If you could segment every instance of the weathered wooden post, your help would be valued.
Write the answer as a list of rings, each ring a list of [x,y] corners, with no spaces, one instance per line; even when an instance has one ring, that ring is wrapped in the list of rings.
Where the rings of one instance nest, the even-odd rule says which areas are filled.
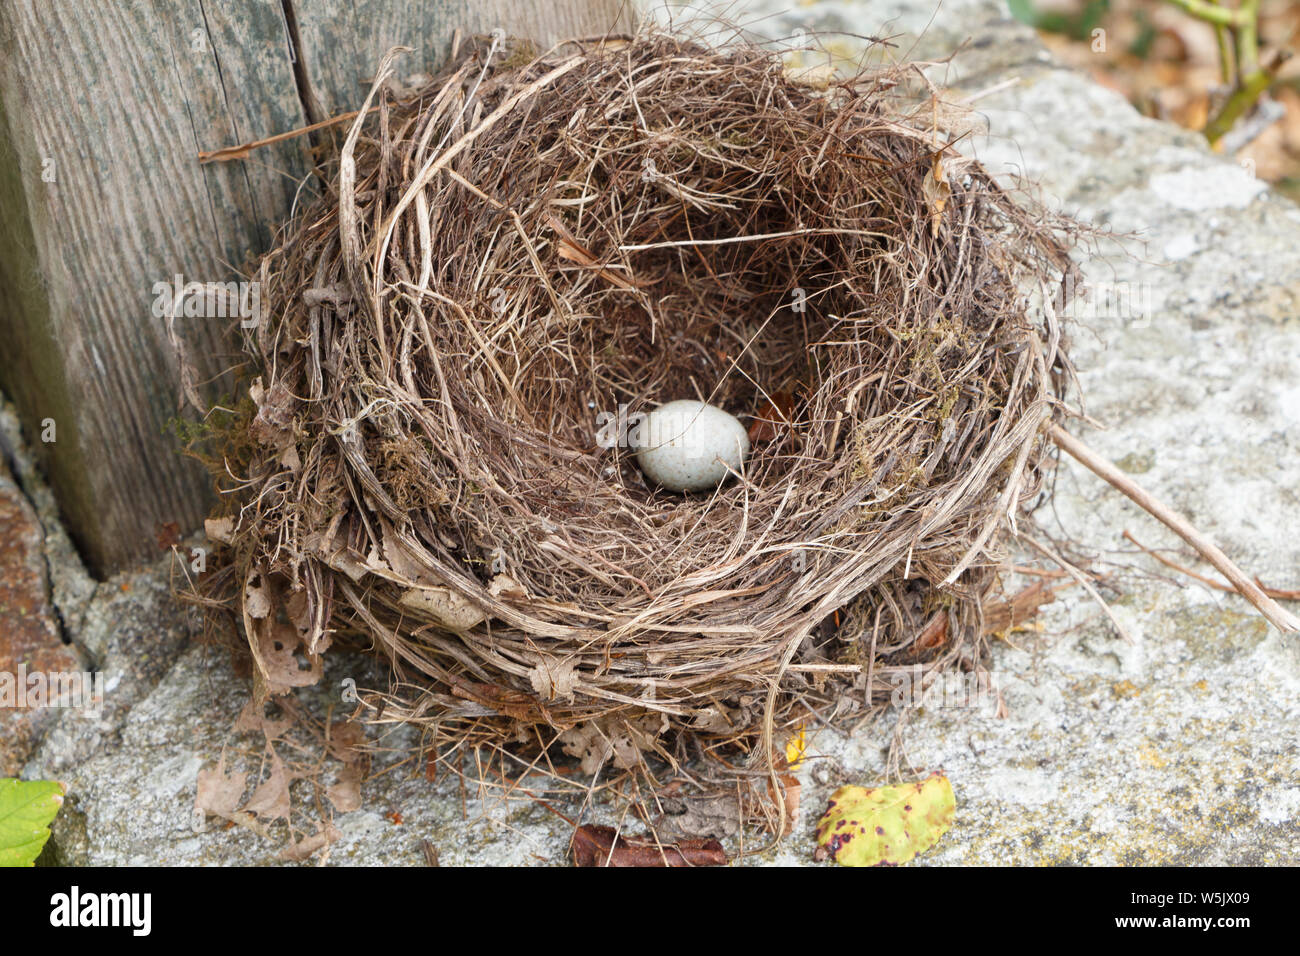
[[[483,34],[497,28],[544,43],[630,27],[627,4],[611,0],[127,0],[105,4],[50,0],[0,0],[0,388],[14,401],[87,564],[101,577],[155,550],[159,526],[197,527],[207,507],[207,481],[201,469],[179,456],[166,423],[177,414],[179,376],[164,321],[153,310],[159,283],[229,281],[236,266],[269,247],[275,228],[290,212],[298,184],[310,169],[309,140],[300,137],[258,150],[244,161],[200,166],[196,153],[284,132],[358,106],[383,52],[397,44],[415,48],[402,63],[402,74],[431,70],[447,54],[454,30]],[[210,357],[201,373],[220,374],[221,322],[189,324],[185,336],[195,351]]]

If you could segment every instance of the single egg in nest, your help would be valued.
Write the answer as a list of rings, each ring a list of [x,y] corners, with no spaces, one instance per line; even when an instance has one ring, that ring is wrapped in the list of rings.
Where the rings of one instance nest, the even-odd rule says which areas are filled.
[[[666,489],[681,492],[705,491],[717,486],[733,471],[739,472],[751,448],[746,430],[737,418],[718,407],[696,400],[678,400],[664,404],[644,416],[629,432],[629,445],[636,453],[637,463],[648,480]]]

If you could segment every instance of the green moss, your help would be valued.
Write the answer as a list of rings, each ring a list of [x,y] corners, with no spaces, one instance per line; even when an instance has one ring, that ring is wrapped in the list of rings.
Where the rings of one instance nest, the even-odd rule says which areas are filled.
[[[1122,470],[1131,474],[1142,474],[1148,472],[1153,466],[1155,459],[1155,453],[1152,449],[1144,452],[1132,452],[1119,459],[1114,463]]]
[[[506,58],[500,62],[502,69],[518,68],[528,64],[536,58],[539,52],[537,45],[531,39],[515,39],[513,48]]]

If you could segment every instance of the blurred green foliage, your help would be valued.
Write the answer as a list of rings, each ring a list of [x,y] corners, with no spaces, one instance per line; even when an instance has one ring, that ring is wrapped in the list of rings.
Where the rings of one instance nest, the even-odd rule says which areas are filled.
[[[1065,35],[1076,40],[1089,40],[1093,29],[1099,26],[1104,16],[1110,9],[1110,0],[1087,0],[1082,9],[1076,13],[1037,9],[1032,0],[1008,0],[1010,11],[1016,19],[1037,29]]]

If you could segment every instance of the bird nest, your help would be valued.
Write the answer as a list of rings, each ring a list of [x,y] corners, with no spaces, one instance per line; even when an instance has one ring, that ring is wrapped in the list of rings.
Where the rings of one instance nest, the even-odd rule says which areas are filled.
[[[541,56],[497,39],[458,55],[442,75],[412,88],[391,83],[392,53],[340,148],[317,171],[326,193],[292,221],[258,270],[263,320],[244,337],[251,401],[228,434],[244,441],[220,462],[223,506],[208,532],[228,545],[215,603],[233,611],[252,652],[260,695],[315,682],[331,641],[359,638],[392,661],[392,685],[359,694],[369,718],[418,722],[442,754],[486,745],[530,768],[578,757],[587,773],[714,754],[728,767],[769,772],[797,727],[864,714],[898,685],[890,675],[976,668],[986,647],[983,607],[999,571],[1004,524],[1038,487],[1055,379],[1068,364],[1054,333],[1032,317],[1021,291],[1059,281],[1069,266],[1061,223],[1012,199],[981,166],[950,149],[917,72],[892,66],[818,86],[792,79],[776,53],[741,44],[718,50],[662,33],[563,45]],[[625,439],[639,412],[688,397],[728,410],[749,429],[753,450],[741,470],[711,492],[678,495],[647,484]]]

